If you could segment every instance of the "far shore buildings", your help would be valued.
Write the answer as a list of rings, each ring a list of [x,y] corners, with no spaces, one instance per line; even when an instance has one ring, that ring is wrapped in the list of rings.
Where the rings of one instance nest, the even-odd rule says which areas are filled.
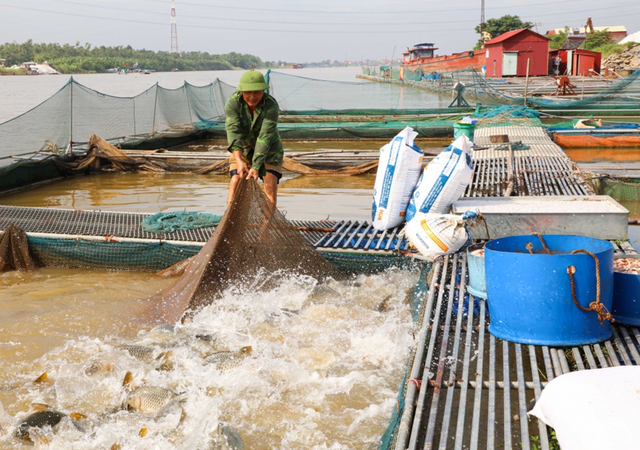
[[[606,31],[610,33],[611,37],[614,42],[618,43],[622,40],[627,36],[627,31],[625,26],[595,26],[597,27],[592,27],[593,31]],[[575,28],[559,28],[547,31],[545,35],[554,35],[558,34],[562,32],[568,32],[568,34],[580,34],[585,35],[589,30],[585,27],[577,27]]]

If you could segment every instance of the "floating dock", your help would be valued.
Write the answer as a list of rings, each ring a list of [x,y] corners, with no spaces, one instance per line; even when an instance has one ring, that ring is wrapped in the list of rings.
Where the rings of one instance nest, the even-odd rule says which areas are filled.
[[[603,343],[565,348],[516,344],[498,339],[488,333],[489,316],[486,302],[467,293],[468,273],[466,253],[437,259],[424,282],[428,289],[423,301],[422,318],[398,409],[398,422],[393,425],[391,447],[399,450],[412,449],[550,449],[550,434],[547,427],[536,419],[528,420],[527,413],[548,382],[559,375],[573,371],[640,363],[640,329],[612,324],[613,337]],[[530,148],[514,151],[514,181],[511,193],[516,196],[587,196],[593,194],[577,167],[540,127],[510,126],[506,127],[479,127],[475,132],[475,143],[488,149],[474,152],[474,179],[464,195],[469,198],[502,197],[507,189],[509,152],[498,149],[489,136],[506,134],[512,143],[519,141]],[[213,228],[174,232],[161,235],[144,232],[139,224],[150,214],[68,210],[1,206],[0,211],[0,230],[11,224],[19,226],[31,236],[54,239],[99,241],[104,243],[129,242],[191,246],[197,251],[213,232]],[[383,231],[375,230],[367,221],[290,221],[295,226],[307,228],[301,231],[307,240],[320,251],[396,256],[407,250],[407,241],[399,235],[401,227]],[[635,253],[628,241],[615,240],[615,253]]]

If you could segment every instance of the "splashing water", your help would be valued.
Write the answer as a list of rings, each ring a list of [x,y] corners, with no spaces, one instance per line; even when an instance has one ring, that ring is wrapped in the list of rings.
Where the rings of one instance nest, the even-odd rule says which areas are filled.
[[[46,403],[59,412],[79,412],[87,417],[80,420],[84,433],[71,426],[41,430],[49,449],[128,448],[137,449],[223,449],[219,423],[228,424],[250,449],[354,449],[375,447],[389,422],[413,338],[414,326],[406,299],[407,292],[415,283],[418,273],[397,270],[319,286],[312,277],[299,276],[286,278],[275,290],[243,295],[229,288],[219,300],[201,310],[186,324],[140,331],[133,337],[122,336],[118,323],[135,306],[132,302],[144,288],[158,290],[168,283],[150,275],[46,270],[16,286],[15,274],[8,302],[3,304],[3,313],[0,323],[4,338],[0,342],[0,351],[7,362],[0,369],[0,399],[14,427],[28,415],[31,403]],[[181,399],[166,406],[156,417],[120,409],[131,390],[144,385],[169,390]],[[250,345],[251,353],[229,365],[205,364],[204,356],[223,351],[235,352]],[[43,342],[40,352],[28,348],[43,326],[58,337],[49,349]],[[151,348],[153,358],[136,359],[123,345],[139,345]],[[0,448],[23,448],[23,444],[9,432],[0,437]],[[49,296],[20,304],[17,300],[39,290],[49,292]],[[126,372],[131,372],[132,380],[128,388],[122,385]],[[383,313],[377,311],[380,302],[390,296]],[[45,371],[48,379],[40,383],[32,382]],[[69,299],[70,292],[80,290],[82,298]],[[9,326],[18,317],[18,325]]]

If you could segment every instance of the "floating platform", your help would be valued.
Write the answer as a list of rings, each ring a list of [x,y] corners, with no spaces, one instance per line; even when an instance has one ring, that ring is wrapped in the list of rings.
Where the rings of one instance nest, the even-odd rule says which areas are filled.
[[[469,296],[466,253],[444,257],[435,263],[430,274],[429,289],[425,300],[424,315],[414,358],[406,384],[401,418],[392,448],[413,450],[434,448],[459,450],[520,449],[550,450],[550,429],[536,418],[528,419],[527,414],[549,381],[560,375],[578,370],[640,364],[640,328],[611,324],[613,337],[599,344],[558,348],[511,343],[496,338],[487,331],[490,319],[485,300]],[[635,253],[628,242],[622,242],[616,249],[616,253]]]

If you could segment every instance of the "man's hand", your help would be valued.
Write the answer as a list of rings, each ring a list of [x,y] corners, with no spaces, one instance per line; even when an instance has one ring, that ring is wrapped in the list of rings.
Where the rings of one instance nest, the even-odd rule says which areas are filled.
[[[242,157],[242,152],[237,150],[232,152],[236,162],[236,165],[237,175],[242,176],[248,173],[249,172],[249,168],[247,164]]]
[[[237,174],[240,176],[244,176],[244,175],[249,173],[249,168],[245,162],[241,160],[242,161],[236,162],[237,168]]]
[[[257,180],[259,177],[258,172],[257,170],[252,168],[253,169],[250,169],[248,173],[247,180],[253,178]]]

